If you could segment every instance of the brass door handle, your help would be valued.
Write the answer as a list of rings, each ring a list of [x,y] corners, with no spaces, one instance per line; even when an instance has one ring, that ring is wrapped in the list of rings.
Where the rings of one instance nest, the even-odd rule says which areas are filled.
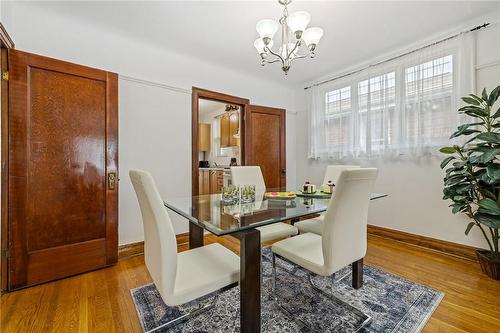
[[[114,172],[110,172],[112,173],[108,173],[108,189],[113,190],[115,189],[116,185],[116,173]]]

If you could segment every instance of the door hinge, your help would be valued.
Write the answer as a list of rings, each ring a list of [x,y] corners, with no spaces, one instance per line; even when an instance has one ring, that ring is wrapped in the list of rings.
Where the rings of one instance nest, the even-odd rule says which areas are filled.
[[[4,71],[3,73],[2,71],[2,80],[8,81],[9,79],[9,73],[8,71]]]

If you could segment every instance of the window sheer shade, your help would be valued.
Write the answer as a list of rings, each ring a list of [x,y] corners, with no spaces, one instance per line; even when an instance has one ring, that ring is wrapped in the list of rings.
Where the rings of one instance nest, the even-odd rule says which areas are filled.
[[[408,155],[419,156],[435,153],[439,147],[450,143],[449,137],[460,122],[457,110],[460,105],[460,97],[474,91],[474,69],[473,34],[469,33],[435,45],[343,78],[308,90],[310,124],[309,143],[309,158],[348,159],[367,157]]]

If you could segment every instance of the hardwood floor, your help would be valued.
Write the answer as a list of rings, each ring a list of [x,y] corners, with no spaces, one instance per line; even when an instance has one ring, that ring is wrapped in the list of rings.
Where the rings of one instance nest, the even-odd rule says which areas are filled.
[[[119,261],[116,266],[6,294],[1,296],[0,315],[0,332],[142,332],[129,290],[150,282],[150,278],[145,268],[143,255],[140,255]],[[477,263],[442,254],[411,245],[374,236],[369,236],[368,253],[364,263],[374,266],[442,291],[447,294],[422,332],[483,332],[487,333],[500,332],[500,282],[491,280],[481,273]],[[217,241],[237,253],[239,249],[238,241],[231,237],[218,238],[208,235],[206,243]],[[188,248],[187,242],[178,245],[180,252]]]

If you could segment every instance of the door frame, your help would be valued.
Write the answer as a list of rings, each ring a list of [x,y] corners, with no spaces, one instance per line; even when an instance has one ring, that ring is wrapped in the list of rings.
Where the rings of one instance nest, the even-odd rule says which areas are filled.
[[[1,153],[0,151],[1,159],[1,213],[0,222],[1,236],[0,245],[1,249],[0,270],[0,294],[4,293],[7,289],[8,283],[8,201],[8,156],[8,98],[8,80],[3,79],[3,73],[8,71],[8,50],[15,48],[15,44],[7,32],[2,23],[0,23],[0,46],[1,58],[0,71],[2,75],[0,79],[1,107]]]
[[[191,130],[192,136],[192,196],[198,195],[199,189],[199,180],[198,176],[199,172],[199,160],[198,139],[199,99],[205,99],[225,103],[238,105],[241,107],[240,118],[240,147],[241,165],[245,165],[244,156],[244,142],[245,138],[244,129],[244,116],[246,108],[250,103],[249,99],[243,98],[222,93],[199,88],[192,86],[192,126]]]

